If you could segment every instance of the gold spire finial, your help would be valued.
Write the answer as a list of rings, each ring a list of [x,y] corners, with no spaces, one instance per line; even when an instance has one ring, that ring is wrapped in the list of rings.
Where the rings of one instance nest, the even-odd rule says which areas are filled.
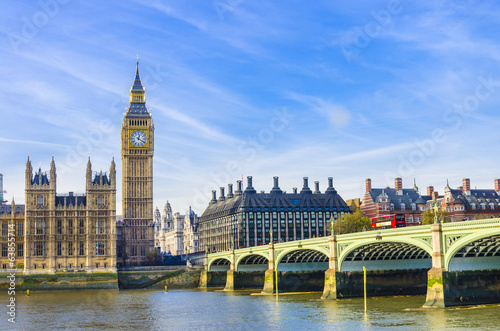
[[[137,62],[139,62],[139,57],[137,53]]]

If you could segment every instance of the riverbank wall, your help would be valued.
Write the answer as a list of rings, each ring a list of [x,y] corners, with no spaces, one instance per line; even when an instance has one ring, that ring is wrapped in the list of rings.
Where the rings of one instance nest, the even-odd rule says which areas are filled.
[[[118,281],[120,289],[137,289],[141,288],[154,289],[164,289],[166,285],[168,289],[185,289],[196,288],[199,286],[200,280],[201,268],[190,268],[183,266],[178,267],[160,268],[153,267],[129,268],[118,271]]]
[[[15,275],[15,284],[17,289],[35,291],[65,290],[102,289],[118,289],[118,278],[116,273],[91,273],[69,272],[50,274],[34,274],[26,275],[21,272],[17,272]],[[11,277],[8,277],[11,273],[0,273],[0,289],[2,288],[6,289],[11,287]]]

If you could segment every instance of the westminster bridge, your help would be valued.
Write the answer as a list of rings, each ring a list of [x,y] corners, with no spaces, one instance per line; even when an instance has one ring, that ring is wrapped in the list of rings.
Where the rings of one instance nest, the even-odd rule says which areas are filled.
[[[427,294],[424,307],[441,307],[457,305],[500,302],[500,218],[490,219],[408,227],[375,231],[369,231],[271,244],[208,254],[205,258],[205,271],[201,274],[200,287],[224,286],[227,291],[244,288],[262,288],[262,294],[274,294],[277,286],[279,292],[293,292],[315,290],[323,290],[323,300],[363,296],[363,266],[367,271],[367,295],[375,296],[411,294]]]

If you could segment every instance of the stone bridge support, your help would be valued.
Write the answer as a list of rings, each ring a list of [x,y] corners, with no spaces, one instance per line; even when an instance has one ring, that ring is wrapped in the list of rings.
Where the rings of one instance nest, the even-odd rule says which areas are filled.
[[[228,271],[227,272],[226,285],[224,289],[224,291],[234,291],[234,284],[235,264],[235,253],[234,248],[233,248],[230,253],[230,267]]]
[[[426,301],[423,307],[436,308],[445,308],[445,290],[446,286],[445,281],[447,274],[444,264],[444,258],[442,228],[442,224],[431,224],[433,254],[432,255],[432,267],[428,272],[428,277]]]
[[[208,255],[206,251],[204,259],[204,269],[201,273],[200,276],[200,280],[199,287],[202,288],[207,288],[208,286]]]
[[[262,294],[266,294],[270,295],[274,293],[275,287],[275,270],[274,272],[275,266],[275,265],[274,243],[270,243],[269,246],[269,257],[268,268],[265,272],[264,288],[263,289]]]
[[[337,277],[338,267],[337,244],[337,240],[335,235],[329,237],[330,254],[329,259],[329,267],[325,274],[325,278],[324,291],[321,299],[337,299]]]

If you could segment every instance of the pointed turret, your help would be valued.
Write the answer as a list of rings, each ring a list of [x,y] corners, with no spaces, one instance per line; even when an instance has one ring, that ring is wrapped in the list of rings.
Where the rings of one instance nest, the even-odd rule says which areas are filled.
[[[140,117],[138,118],[151,117],[146,106],[145,95],[145,90],[142,84],[139,72],[139,63],[137,59],[136,72],[134,81],[130,91],[130,98],[129,107],[126,116],[129,117]]]
[[[90,159],[90,155],[88,158],[86,174],[86,183],[87,191],[92,185],[92,165]]]
[[[29,156],[28,156],[26,164],[25,177],[25,188],[27,188],[31,185],[32,181],[33,174],[33,170]]]
[[[114,161],[114,157],[113,157],[111,162],[110,169],[110,179],[111,185],[112,187],[116,187],[116,166]]]
[[[56,169],[54,157],[53,155],[52,158],[50,166],[50,184],[55,190],[56,184]]]

